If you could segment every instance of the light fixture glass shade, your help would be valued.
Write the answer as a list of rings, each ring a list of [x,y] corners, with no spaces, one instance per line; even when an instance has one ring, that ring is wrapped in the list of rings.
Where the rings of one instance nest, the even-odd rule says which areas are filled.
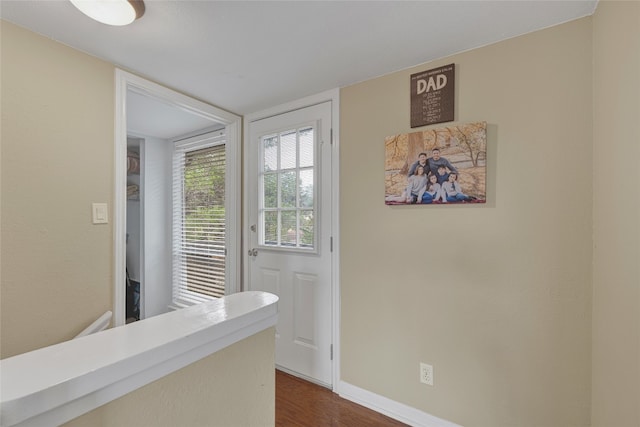
[[[145,10],[144,3],[140,0],[135,0],[131,1],[127,0],[70,0],[73,5],[86,15],[99,22],[110,25],[117,26],[121,26],[129,24],[143,15]]]

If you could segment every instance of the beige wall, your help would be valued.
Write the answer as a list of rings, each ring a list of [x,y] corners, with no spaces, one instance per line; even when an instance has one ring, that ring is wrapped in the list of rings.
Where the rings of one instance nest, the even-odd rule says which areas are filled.
[[[638,76],[639,2],[601,2],[593,18],[587,18],[358,84],[341,90],[342,378],[347,382],[446,419],[469,426],[526,425],[589,425],[590,415],[594,426],[637,426],[640,422],[640,331],[639,222],[640,213]],[[91,202],[112,202],[113,66],[2,21],[1,34],[1,290],[1,357],[6,357],[67,339],[111,306],[112,228],[90,225]],[[452,62],[457,64],[457,122],[484,120],[489,123],[488,202],[485,206],[391,207],[384,206],[383,137],[409,130],[409,74]],[[422,361],[435,365],[435,387],[418,383],[418,363]],[[593,281],[593,344],[590,324]]]
[[[112,206],[114,125],[114,66],[5,22],[1,20],[1,106],[2,110],[1,149],[1,342],[3,358],[69,339],[112,306],[112,225],[91,225],[91,202],[106,202]],[[79,418],[68,424],[82,426],[266,426],[273,425],[275,413],[274,328],[270,328]]]
[[[275,328],[270,328],[206,358],[95,410],[70,422],[65,426],[136,427],[174,427],[178,426],[239,427],[272,426],[275,422],[275,372],[274,368],[275,340]]]
[[[640,174],[638,164],[640,151],[640,3],[600,1],[593,19],[594,77],[594,166],[593,170],[594,190],[594,218],[593,377],[592,422],[594,426],[640,426]]]
[[[1,103],[2,117],[1,140],[1,354],[3,358],[59,342],[71,338],[112,306],[112,226],[91,224],[91,204],[98,201],[112,204],[114,125],[114,66],[3,21],[1,25]]]
[[[341,338],[341,374],[344,381],[431,414],[467,426],[584,426],[589,424],[591,392],[592,175],[591,18],[586,18],[347,87],[341,91]],[[409,131],[409,75],[448,63],[457,64],[457,122],[488,121],[488,204],[471,206],[386,206],[384,202],[384,137]],[[434,388],[419,383],[418,368],[421,361],[434,365]]]

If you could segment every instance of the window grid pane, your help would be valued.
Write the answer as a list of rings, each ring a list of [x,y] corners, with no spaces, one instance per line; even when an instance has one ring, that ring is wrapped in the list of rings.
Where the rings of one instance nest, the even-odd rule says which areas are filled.
[[[297,137],[298,135],[296,131],[288,131],[281,134],[280,137],[280,170],[288,169],[292,169],[296,167],[297,163]]]
[[[278,136],[271,136],[263,139],[263,149],[264,155],[263,162],[265,171],[276,171],[278,168]]]
[[[280,173],[280,190],[281,197],[279,207],[286,208],[295,208],[297,205],[297,195],[296,197],[297,189],[297,182],[296,171],[289,171]]]
[[[310,126],[298,128],[262,137],[261,174],[260,185],[260,228],[261,244],[272,247],[314,249],[315,241],[315,169],[314,165],[315,151],[315,129]]]
[[[313,247],[314,241],[315,224],[314,223],[314,214],[313,210],[301,210],[300,213],[300,245],[303,247]]]
[[[277,208],[278,192],[278,175],[274,173],[265,174],[263,178],[264,198],[264,208]]]
[[[307,128],[300,131],[300,167],[314,167],[314,135],[313,128]]]
[[[299,171],[299,207],[304,208],[314,208],[314,173],[313,169],[305,169]]]
[[[284,246],[297,246],[297,232],[298,228],[297,223],[297,213],[294,209],[294,211],[282,211],[281,214],[281,244]]]
[[[268,211],[264,213],[264,234],[265,232],[264,243],[265,245],[274,246],[278,245],[278,211]]]

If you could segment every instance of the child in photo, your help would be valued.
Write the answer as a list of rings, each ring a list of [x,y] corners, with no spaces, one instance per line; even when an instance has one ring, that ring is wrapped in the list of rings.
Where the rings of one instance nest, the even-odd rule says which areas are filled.
[[[422,199],[422,203],[429,204],[441,198],[441,186],[438,182],[438,177],[435,175],[429,175],[428,180],[426,191],[424,193]]]
[[[437,180],[438,184],[442,185],[444,183],[448,181],[449,175],[445,166],[444,165],[440,165],[437,170]]]
[[[451,172],[448,177],[448,181],[442,184],[442,199],[443,203],[450,202],[459,202],[471,200],[471,198],[462,192],[461,186],[457,181],[457,173]]]

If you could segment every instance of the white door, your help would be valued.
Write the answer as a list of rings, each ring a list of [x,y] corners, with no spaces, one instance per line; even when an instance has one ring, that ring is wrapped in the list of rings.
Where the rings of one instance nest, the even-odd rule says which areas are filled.
[[[321,384],[332,386],[332,313],[331,280],[332,276],[331,253],[331,101],[249,123],[249,222],[250,246],[247,258],[249,265],[248,289],[267,291],[279,296],[279,318],[276,330],[276,366]]]

